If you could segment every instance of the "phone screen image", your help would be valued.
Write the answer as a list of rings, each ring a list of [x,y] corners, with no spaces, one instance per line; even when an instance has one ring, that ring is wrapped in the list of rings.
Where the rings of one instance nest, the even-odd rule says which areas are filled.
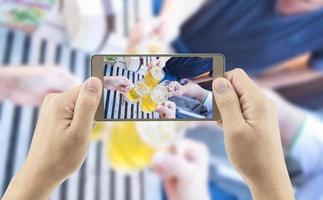
[[[212,89],[212,82],[214,78],[223,77],[224,69],[224,57],[220,54],[170,54],[156,55],[152,54],[146,55],[94,55],[91,60],[91,76],[95,76],[102,80],[103,86],[102,96],[96,116],[97,121],[113,121],[118,120],[122,121],[131,120],[165,120],[219,120],[220,116],[213,97]]]

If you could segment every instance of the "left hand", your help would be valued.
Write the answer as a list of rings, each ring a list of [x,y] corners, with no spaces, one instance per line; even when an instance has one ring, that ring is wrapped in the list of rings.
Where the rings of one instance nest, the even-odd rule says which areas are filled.
[[[155,155],[153,161],[153,168],[156,173],[160,176],[163,181],[166,190],[167,196],[169,200],[209,200],[210,198],[208,190],[208,166],[209,154],[207,149],[205,145],[196,141],[188,140],[181,141],[171,148],[169,152],[160,152]]]
[[[104,77],[104,87],[109,90],[116,90],[123,94],[127,92],[132,85],[132,82],[128,79],[126,77],[120,76],[108,76]]]
[[[160,105],[158,105],[156,112],[158,112],[161,118],[164,119],[175,119],[176,117],[176,105],[175,103],[171,101],[167,101],[167,102]]]
[[[100,80],[96,78],[90,78],[81,86],[76,87],[71,90],[64,93],[54,93],[47,95],[41,108],[37,124],[30,149],[26,160],[18,174],[13,178],[4,196],[3,200],[16,199],[37,200],[48,199],[53,190],[76,171],[79,169],[86,157],[90,142],[90,132],[92,128],[95,114],[100,100],[102,88],[102,84]]]

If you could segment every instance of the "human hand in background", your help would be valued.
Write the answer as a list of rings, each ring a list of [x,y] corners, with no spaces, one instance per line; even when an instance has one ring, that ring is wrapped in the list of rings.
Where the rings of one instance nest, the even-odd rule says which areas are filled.
[[[98,106],[101,97],[102,85],[100,80],[96,78],[90,78],[81,86],[76,87],[71,90],[64,93],[57,93],[49,94],[45,99],[40,111],[39,118],[34,134],[31,146],[26,160],[22,167],[12,180],[5,194],[3,199],[20,199],[33,200],[48,199],[53,190],[74,172],[79,169],[85,158],[90,144],[90,132],[93,125],[94,116]]]
[[[45,66],[31,67],[25,66],[27,67],[6,67],[0,69],[0,91],[2,94],[3,98],[7,98],[17,104],[24,105],[30,105],[37,106],[41,104],[44,98],[48,93],[57,92],[62,92],[72,88],[80,83],[80,80],[75,77],[67,70],[57,66],[49,67]]]
[[[170,95],[175,96],[181,96],[187,91],[187,87],[182,86],[179,82],[175,81],[171,81],[168,85],[168,89],[170,93]]]
[[[226,79],[220,77],[213,82],[213,88],[215,100],[221,114],[224,131],[225,144],[229,159],[233,165],[245,180],[249,187],[253,195],[253,199],[274,199],[287,200],[294,199],[291,185],[285,164],[275,107],[271,101],[261,92],[243,70],[237,69],[226,73]]]
[[[126,77],[120,76],[105,76],[104,79],[104,87],[109,90],[116,90],[123,94],[127,92],[132,85],[132,82],[128,79]]]
[[[208,190],[208,164],[209,156],[208,151],[205,145],[201,143],[190,140],[183,140],[171,147],[169,152],[160,152],[155,155],[153,161],[153,168],[156,173],[160,176],[163,181],[166,191],[169,200],[209,200],[210,198]]]
[[[175,119],[176,117],[176,105],[175,103],[171,101],[167,101],[167,102],[160,105],[158,105],[156,112],[158,112],[161,118],[164,119]]]

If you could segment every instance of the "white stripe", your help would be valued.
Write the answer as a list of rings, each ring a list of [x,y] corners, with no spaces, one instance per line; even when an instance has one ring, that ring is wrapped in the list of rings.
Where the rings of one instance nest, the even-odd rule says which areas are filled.
[[[144,184],[145,190],[145,199],[150,200],[161,200],[162,195],[161,194],[161,189],[162,187],[160,179],[157,175],[148,169],[144,171],[145,186]]]
[[[116,172],[115,175],[116,180],[115,185],[115,191],[116,197],[115,195],[115,200],[124,200],[125,198],[125,190],[124,192],[125,184],[125,180],[124,182],[125,178],[124,175],[118,172]]]
[[[94,193],[95,189],[95,183],[96,165],[96,144],[92,143],[90,147],[87,159],[85,177],[85,190],[84,195],[85,193],[85,198],[83,199],[90,200],[94,199],[95,195]]]
[[[105,149],[103,149],[107,146],[103,145],[103,143],[101,140],[100,142],[102,143],[101,154],[101,168],[100,166],[101,172],[101,179],[100,186],[99,184],[100,190],[101,200],[108,200],[109,198],[110,193],[109,186],[109,168],[107,164],[107,158],[105,153]]]
[[[131,175],[131,189],[130,193],[131,197],[132,200],[140,200],[140,186],[139,188],[140,184],[139,173],[134,173],[132,174]]]

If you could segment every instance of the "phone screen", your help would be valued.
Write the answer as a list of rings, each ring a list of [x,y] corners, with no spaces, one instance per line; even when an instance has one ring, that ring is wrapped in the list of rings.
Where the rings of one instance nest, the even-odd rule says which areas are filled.
[[[214,78],[223,77],[224,69],[224,57],[220,54],[166,54],[159,55],[155,54],[143,55],[117,55],[111,54],[109,55],[94,55],[91,60],[91,76],[95,76],[102,80],[103,86],[103,90],[101,100],[96,115],[95,120],[99,121],[151,120],[219,120],[220,116],[212,94],[212,82]]]

